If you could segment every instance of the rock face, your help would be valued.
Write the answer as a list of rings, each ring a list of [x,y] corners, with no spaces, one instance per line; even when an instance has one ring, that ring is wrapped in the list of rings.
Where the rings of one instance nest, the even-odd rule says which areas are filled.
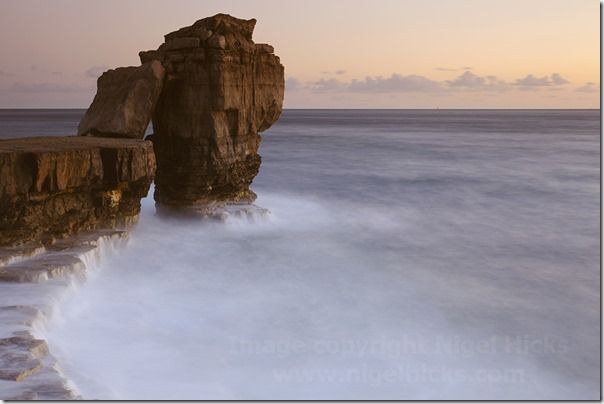
[[[101,75],[97,82],[97,93],[91,105],[79,125],[78,135],[91,135],[95,136],[135,138],[142,139],[163,86],[165,70],[161,63],[156,60],[138,67],[125,67],[107,71]]]
[[[9,245],[35,240],[47,243],[58,237],[63,237],[82,230],[117,226],[127,224],[136,218],[140,209],[140,199],[146,195],[152,181],[155,168],[155,160],[151,143],[143,140],[84,137],[44,137],[0,140],[0,245]]]
[[[166,70],[166,81],[153,114],[154,146],[158,164],[156,178],[155,199],[159,205],[178,206],[205,205],[218,202],[252,202],[256,197],[249,187],[260,167],[261,159],[257,152],[261,139],[258,133],[270,127],[281,115],[284,92],[284,69],[270,45],[256,44],[251,39],[256,20],[243,20],[222,14],[196,21],[193,25],[165,35],[165,42],[158,49],[139,53],[142,64],[161,62]]]

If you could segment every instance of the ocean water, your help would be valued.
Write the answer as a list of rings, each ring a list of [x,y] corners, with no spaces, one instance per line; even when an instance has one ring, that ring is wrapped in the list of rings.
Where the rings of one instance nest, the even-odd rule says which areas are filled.
[[[142,215],[127,247],[111,254],[75,295],[64,300],[44,334],[65,372],[86,399],[600,399],[600,111],[290,110],[262,137],[262,168],[252,187],[259,196],[257,204],[272,211],[269,219],[214,224],[156,218],[152,194],[143,201]],[[83,111],[0,111],[0,137],[74,133]]]

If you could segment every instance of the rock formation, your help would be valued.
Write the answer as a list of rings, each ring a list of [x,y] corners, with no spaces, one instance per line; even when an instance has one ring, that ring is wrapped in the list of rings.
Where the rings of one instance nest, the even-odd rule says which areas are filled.
[[[114,69],[104,73],[99,79],[97,95],[80,124],[78,135],[142,138],[151,116],[154,129],[153,141],[157,164],[155,199],[159,207],[206,207],[229,203],[251,203],[256,196],[249,187],[259,170],[261,159],[257,152],[261,139],[259,133],[269,128],[281,115],[284,92],[284,70],[271,45],[253,43],[252,34],[257,20],[241,20],[223,13],[197,21],[192,25],[165,35],[165,41],[158,49],[138,53],[143,66]]]
[[[79,125],[78,135],[88,135],[108,137],[121,137],[142,139],[151,118],[152,113],[163,86],[165,70],[160,62],[153,61],[138,67],[125,67],[107,71],[101,75],[97,82],[97,93],[91,105]]]
[[[0,140],[0,281],[4,298],[0,303],[0,381],[5,399],[69,399],[78,398],[67,384],[45,342],[34,337],[34,324],[47,318],[42,309],[55,299],[51,292],[62,285],[68,288],[69,282],[53,283],[53,288],[40,288],[25,294],[23,284],[40,284],[85,279],[89,256],[98,252],[99,246],[109,240],[118,241],[125,238],[125,232],[104,229],[125,226],[136,220],[140,209],[140,199],[147,194],[155,173],[157,154],[158,164],[155,198],[159,206],[209,209],[224,208],[218,215],[252,216],[266,211],[255,207],[233,207],[228,204],[252,202],[256,197],[249,187],[260,166],[258,151],[261,131],[268,129],[280,116],[284,93],[284,70],[271,45],[253,43],[252,34],[256,22],[218,14],[167,35],[159,50],[140,52],[142,66],[109,70],[98,79],[96,96],[79,125],[78,136],[28,138]],[[154,127],[153,142],[141,140],[152,117]],[[39,293],[50,293],[43,300]]]
[[[140,198],[146,196],[155,171],[155,160],[151,143],[143,140],[88,137],[53,137],[0,140],[0,245],[8,245],[33,240],[40,240],[46,243],[57,237],[63,237],[82,230],[126,224],[136,218],[140,209]]]
[[[241,20],[221,13],[166,35],[165,42],[156,50],[139,53],[142,64],[161,62],[166,70],[166,80],[153,115],[154,134],[153,139],[158,166],[156,177],[155,200],[160,206],[201,206],[223,202],[250,203],[257,197],[248,187],[258,172],[261,160],[257,152],[261,139],[258,133],[270,127],[280,117],[284,93],[284,70],[271,45],[253,43],[252,35],[256,20]]]

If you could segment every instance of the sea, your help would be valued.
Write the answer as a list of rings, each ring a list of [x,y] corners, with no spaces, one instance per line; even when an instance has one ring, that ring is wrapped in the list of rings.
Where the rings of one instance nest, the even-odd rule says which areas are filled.
[[[142,202],[141,217],[126,246],[104,254],[91,277],[57,305],[53,318],[42,332],[64,373],[84,399],[374,399],[587,399],[600,400],[600,317],[601,285],[600,262],[601,141],[600,110],[285,110],[278,122],[262,134],[262,167],[251,188],[259,195],[256,204],[271,211],[268,219],[234,219],[224,224],[156,217],[152,190]],[[0,110],[0,137],[73,135],[85,110]]]

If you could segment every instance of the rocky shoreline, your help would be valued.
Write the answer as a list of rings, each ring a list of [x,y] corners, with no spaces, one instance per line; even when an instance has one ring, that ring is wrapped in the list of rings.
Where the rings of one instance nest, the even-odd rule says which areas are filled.
[[[56,305],[80,283],[85,281],[87,275],[99,261],[106,248],[125,245],[129,233],[125,230],[98,230],[78,234],[46,246],[33,242],[18,248],[0,248],[0,390],[2,399],[11,400],[29,400],[33,399],[50,400],[79,399],[78,393],[65,377],[57,360],[49,351],[46,341],[41,337],[47,324],[53,318]]]
[[[121,244],[127,236],[127,228],[136,222],[141,208],[140,199],[146,196],[154,179],[157,214],[164,216],[225,220],[230,216],[254,219],[269,214],[266,209],[253,205],[256,196],[250,186],[260,167],[261,158],[257,152],[261,139],[259,133],[269,128],[281,115],[284,92],[284,68],[271,45],[253,43],[252,34],[257,20],[244,20],[218,13],[167,35],[157,50],[140,52],[141,65],[114,69],[103,73],[97,82],[97,94],[79,125],[77,136],[27,138],[0,140],[0,399],[73,399],[79,397],[62,374],[59,366],[39,332],[52,316],[55,303],[75,283],[84,281],[104,244]],[[142,139],[151,119],[155,132],[150,141]]]

